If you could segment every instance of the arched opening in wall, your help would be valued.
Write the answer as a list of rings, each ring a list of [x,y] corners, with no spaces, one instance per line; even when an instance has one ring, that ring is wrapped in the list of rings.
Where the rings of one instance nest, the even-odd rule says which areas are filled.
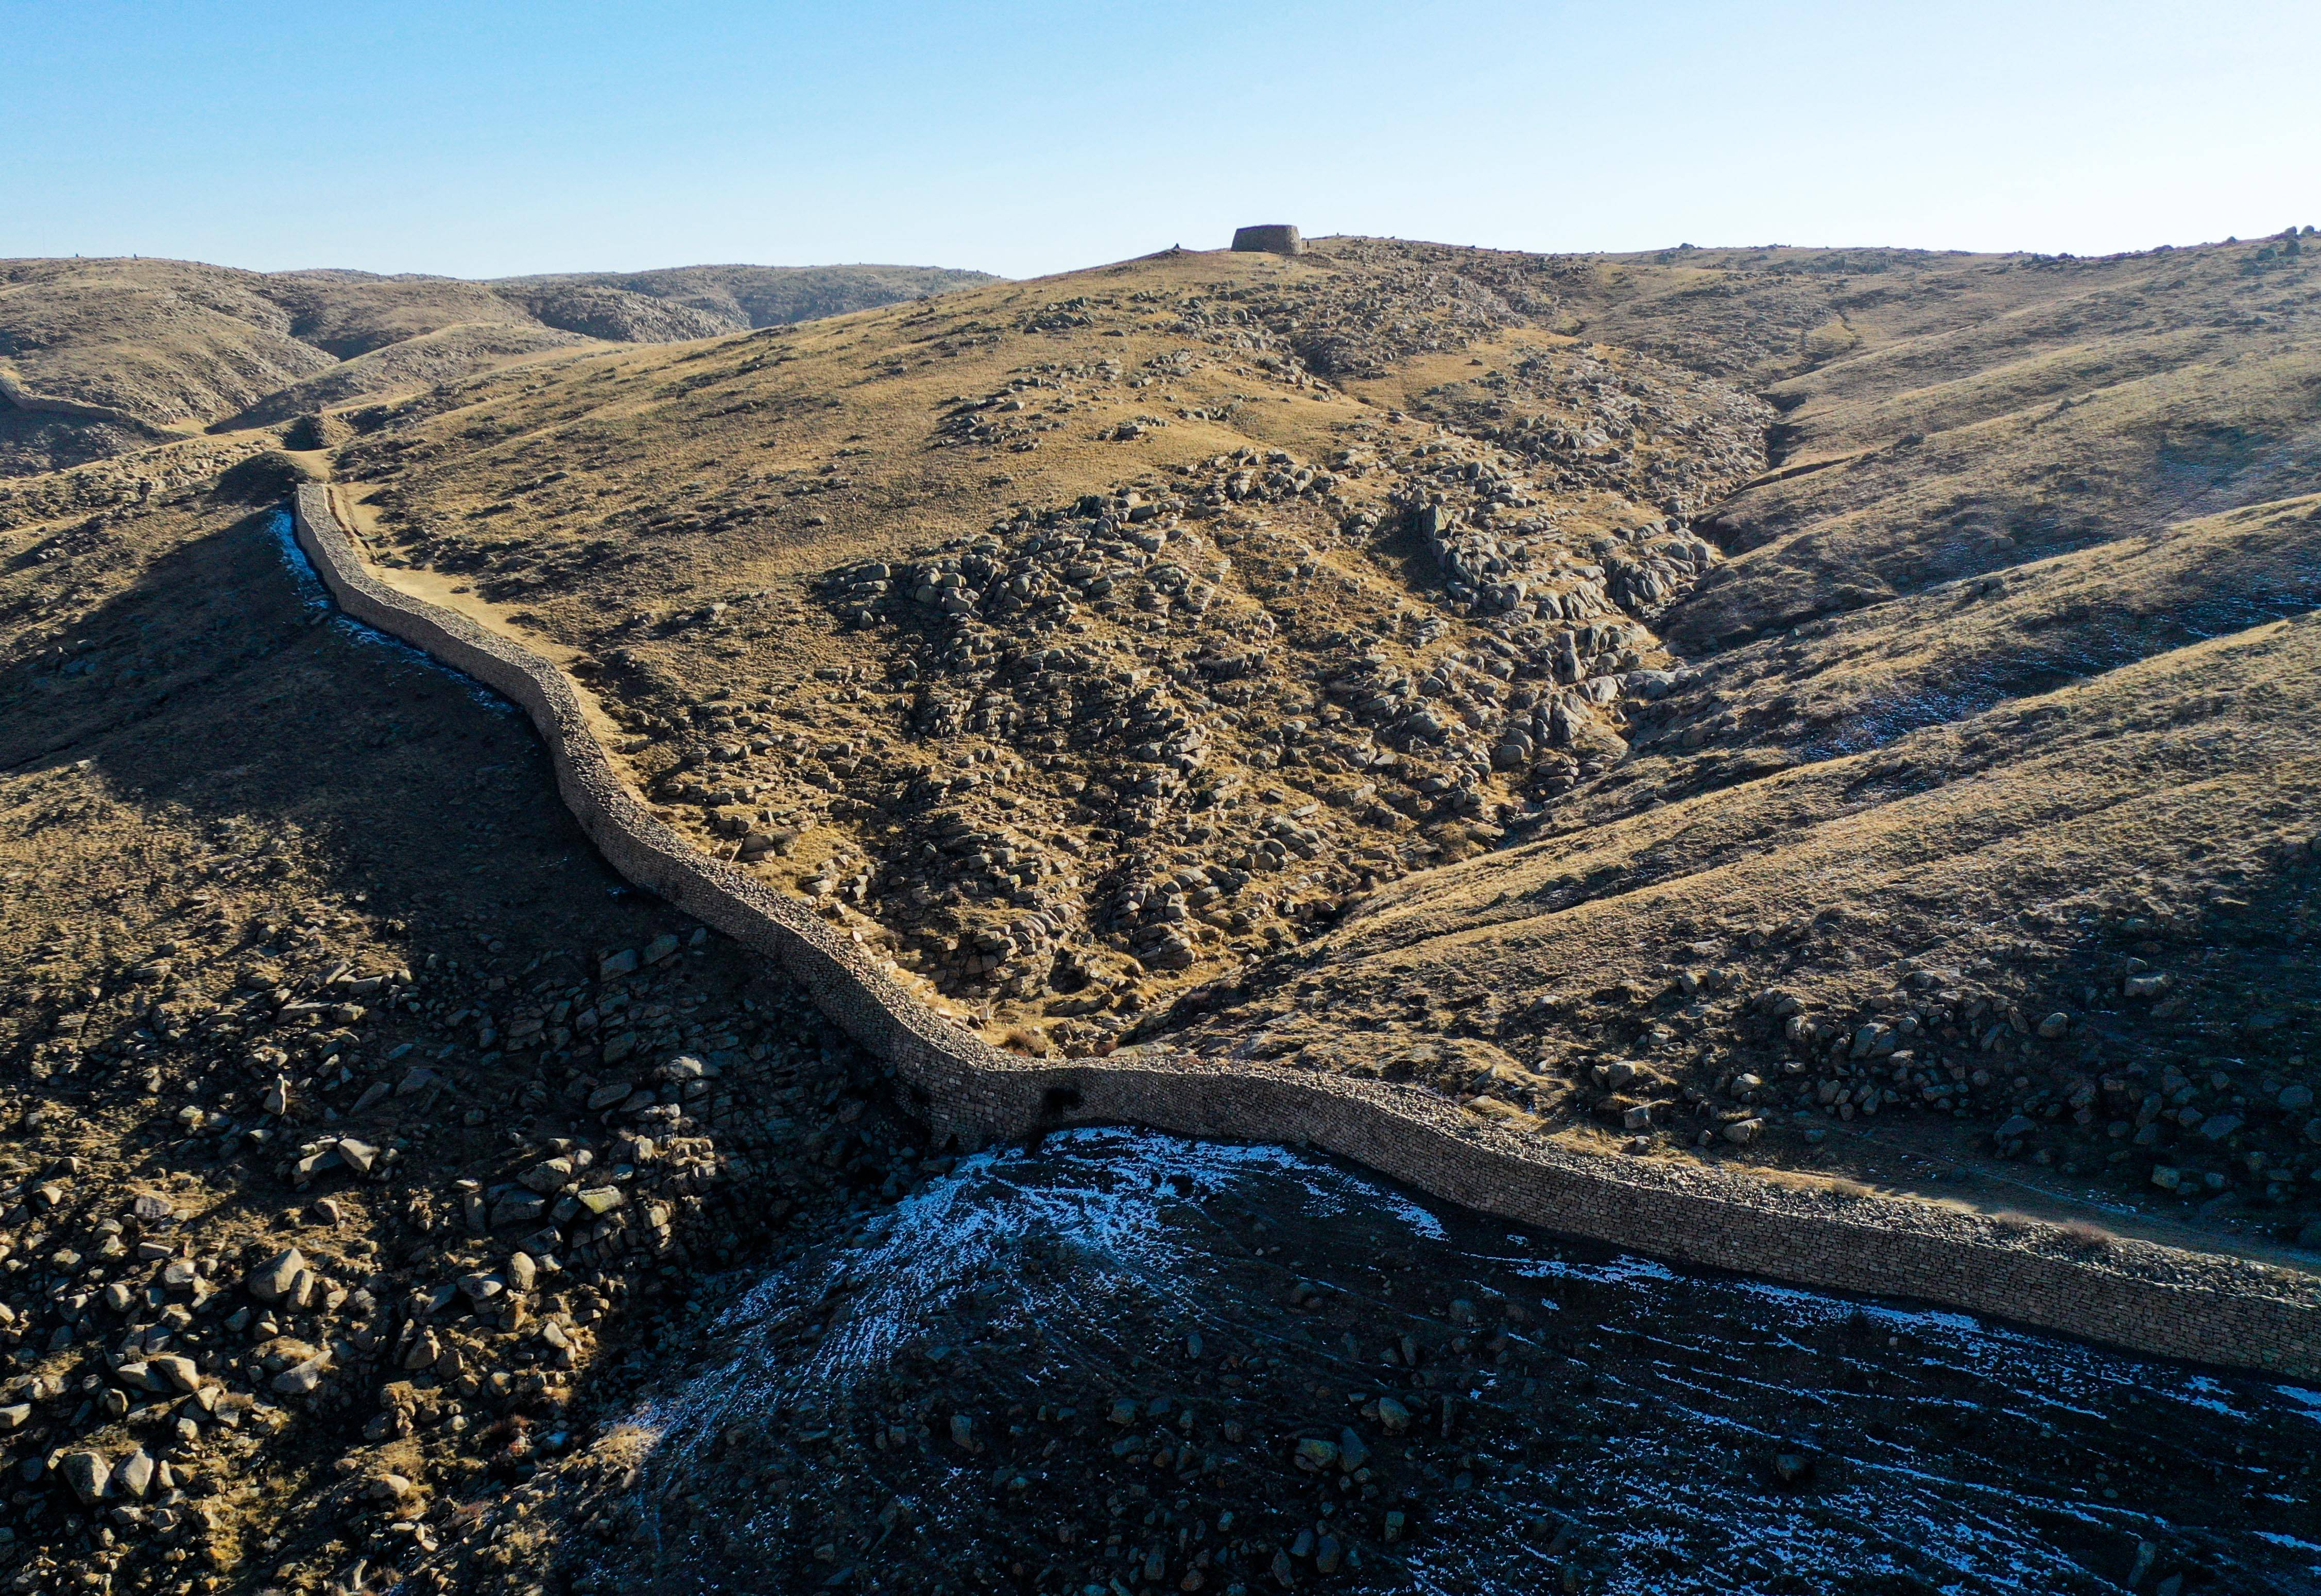
[[[1050,1087],[1043,1095],[1042,1106],[1042,1117],[1049,1120],[1056,1120],[1082,1107],[1082,1095],[1078,1086],[1066,1084]]]

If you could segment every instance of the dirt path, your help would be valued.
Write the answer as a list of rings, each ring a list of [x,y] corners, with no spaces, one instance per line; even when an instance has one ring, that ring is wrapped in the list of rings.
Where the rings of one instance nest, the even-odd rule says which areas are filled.
[[[609,750],[620,747],[623,734],[592,690],[575,678],[569,668],[578,652],[542,632],[523,625],[509,612],[476,594],[469,583],[455,576],[414,566],[389,567],[374,561],[368,566],[371,577],[423,602],[455,612],[554,663],[579,700],[598,743]],[[343,524],[367,543],[375,537],[378,530],[376,511],[341,485],[331,487],[332,504]],[[318,453],[304,456],[321,467],[325,458]]]

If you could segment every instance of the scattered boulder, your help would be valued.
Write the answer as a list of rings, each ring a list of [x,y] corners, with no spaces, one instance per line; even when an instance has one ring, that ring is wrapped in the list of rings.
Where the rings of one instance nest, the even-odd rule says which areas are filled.
[[[67,1452],[59,1462],[59,1470],[66,1482],[83,1505],[94,1505],[104,1497],[112,1476],[112,1465],[103,1455],[94,1450],[83,1448]]]
[[[326,1348],[276,1374],[270,1388],[278,1394],[296,1396],[310,1393],[319,1386],[331,1363],[331,1352]]]
[[[112,1486],[117,1494],[141,1500],[147,1494],[155,1477],[156,1461],[141,1447],[132,1452],[113,1471]]]
[[[295,1279],[308,1267],[303,1254],[294,1246],[284,1250],[267,1260],[250,1272],[245,1282],[251,1295],[265,1302],[279,1301],[288,1293]]]

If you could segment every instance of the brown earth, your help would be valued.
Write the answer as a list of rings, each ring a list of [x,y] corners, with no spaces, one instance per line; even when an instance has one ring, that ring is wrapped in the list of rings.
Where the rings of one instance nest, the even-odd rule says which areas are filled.
[[[334,270],[259,273],[168,260],[0,260],[0,476],[32,474],[121,452],[174,431],[264,426],[369,395],[406,391],[478,372],[539,351],[598,342],[685,339],[827,315],[988,280],[987,274],[909,267],[691,268],[638,274],[582,273],[491,283]]]
[[[2032,1207],[2134,1199],[2295,1241],[2316,1197],[2310,936],[2316,396],[2312,251],[2288,238],[2094,261],[1875,251],[1685,251],[1585,260],[1338,239],[1296,258],[1182,252],[692,349],[587,360],[429,397],[339,451],[370,529],[436,593],[558,643],[626,726],[636,783],[724,848],[879,938],[996,1042],[1072,1054],[1146,1039],[1424,1081],[1550,1134],[1671,1155],[1745,1156],[1860,1178],[1898,1120],[1921,1172]]]
[[[0,1144],[0,1293],[11,1359],[0,1400],[10,1480],[0,1553],[17,1590],[306,1587],[346,1564],[339,1508],[350,1446],[429,1491],[507,1474],[531,1427],[560,1414],[599,1353],[650,1333],[663,1290],[697,1265],[715,1267],[789,1216],[908,1168],[912,1137],[869,1100],[878,1076],[792,990],[614,879],[551,797],[544,757],[519,717],[398,644],[334,621],[284,553],[285,456],[218,469],[250,445],[184,442],[138,461],[145,478],[204,470],[206,480],[146,497],[99,466],[52,486],[87,503],[118,493],[105,524],[7,571],[0,725],[0,880],[9,980],[0,1026],[10,1062]],[[604,1212],[601,1257],[518,1251],[560,1204]],[[611,1088],[667,1111],[608,1135],[599,1099]],[[563,1156],[564,1181],[515,1179]],[[411,1513],[399,1552],[432,1542]],[[246,1286],[273,1260],[282,1290]],[[746,1205],[721,1184],[750,1171]]]
[[[942,1166],[798,995],[613,881],[565,820],[523,725],[411,654],[323,617],[282,558],[275,505],[300,476],[337,478],[391,576],[551,650],[617,721],[633,780],[678,824],[897,953],[935,1001],[1019,1050],[1088,1055],[1140,1041],[1426,1082],[1483,1113],[1607,1155],[1698,1159],[2103,1222],[2307,1268],[2321,1187],[2315,1061],[2316,431],[2314,242],[2290,237],[2093,261],[1872,251],[1693,251],[1580,259],[1326,239],[1298,258],[1183,252],[743,333],[845,289],[720,269],[491,285],[102,261],[0,266],[0,344],[23,390],[112,415],[8,410],[0,501],[0,1055],[7,1058],[0,1455],[17,1472],[0,1554],[21,1589],[314,1590],[423,1564],[440,1588],[514,1588],[532,1560],[479,1507],[548,1457],[539,1442],[617,1397],[607,1351],[687,1347],[719,1266],[761,1264],[769,1228],[819,1236]]]

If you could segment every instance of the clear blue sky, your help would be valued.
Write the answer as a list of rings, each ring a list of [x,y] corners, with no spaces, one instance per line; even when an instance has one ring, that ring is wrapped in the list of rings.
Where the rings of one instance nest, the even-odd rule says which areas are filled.
[[[1858,4],[1622,0],[1073,3],[532,4],[516,1],[0,0],[0,256],[154,253],[265,269],[327,265],[477,276],[705,262],[924,261],[1028,276],[1183,244],[1216,246],[1242,221],[1541,250],[1622,250],[1679,243],[1847,243],[2103,252],[2321,223],[2321,0],[1864,0]]]

